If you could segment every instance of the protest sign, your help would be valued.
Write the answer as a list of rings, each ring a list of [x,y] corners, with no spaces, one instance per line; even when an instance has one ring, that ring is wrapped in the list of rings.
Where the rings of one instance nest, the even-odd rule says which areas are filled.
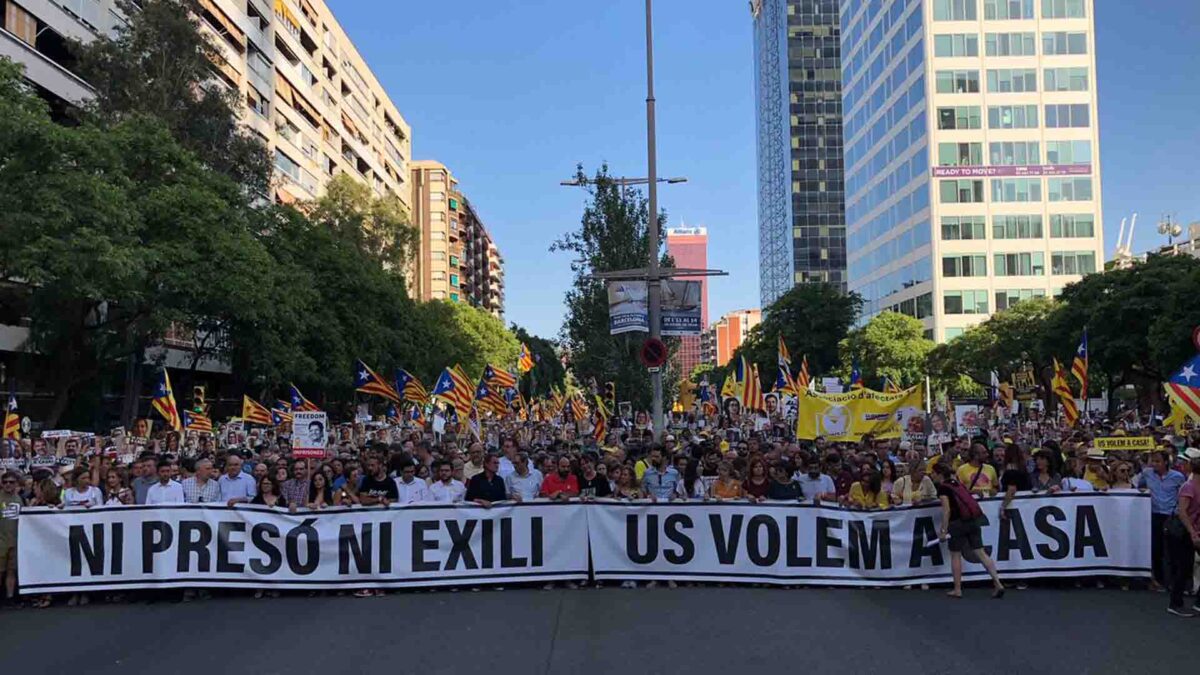
[[[292,440],[292,454],[294,458],[303,459],[321,459],[325,457],[328,440],[328,421],[326,412],[310,411],[297,411],[292,413],[294,434]]]
[[[797,439],[813,439],[821,435],[831,441],[858,442],[866,433],[882,439],[900,438],[915,417],[924,418],[923,387],[914,387],[899,393],[886,393],[863,389],[841,394],[821,394],[803,393],[798,400]]]
[[[614,335],[632,332],[649,332],[648,286],[646,281],[613,281],[608,284],[607,290],[610,316],[610,334]]]
[[[585,579],[588,572],[586,517],[583,504],[533,503],[493,507],[425,505],[383,509],[332,509],[294,514],[264,507],[199,505],[99,507],[85,510],[27,509],[22,512],[19,551],[21,593],[149,588],[204,587],[298,589],[376,587],[413,587]]]
[[[980,416],[980,406],[972,404],[965,405],[955,405],[954,408],[957,433],[960,435],[975,436],[979,434],[982,427]]]
[[[861,512],[808,504],[764,504],[684,502],[667,504],[605,505],[588,511],[588,529],[595,578],[784,584],[810,583],[845,586],[892,586],[919,583],[943,583],[952,580],[948,547],[938,539],[941,515],[937,506],[877,512]],[[981,502],[989,523],[983,530],[983,541],[1005,579],[1083,576],[1149,576],[1149,499],[1140,493],[1115,493],[1054,496],[1017,496],[1003,521],[999,517],[1001,498]],[[981,565],[968,564],[963,578],[983,581],[988,575]]]
[[[1108,451],[1152,451],[1157,447],[1153,437],[1107,437],[1094,439],[1094,447],[1099,450]]]

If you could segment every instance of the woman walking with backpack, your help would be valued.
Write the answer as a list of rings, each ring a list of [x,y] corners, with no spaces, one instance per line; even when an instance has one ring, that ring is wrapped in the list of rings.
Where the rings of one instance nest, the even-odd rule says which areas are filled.
[[[982,529],[985,519],[977,501],[964,486],[955,479],[952,468],[939,462],[933,469],[932,479],[941,505],[942,514],[941,539],[949,539],[953,580],[953,590],[947,594],[954,598],[962,598],[963,555],[973,562],[981,562],[991,577],[994,586],[993,599],[1002,599],[1006,590],[1000,579],[994,563],[983,548]]]

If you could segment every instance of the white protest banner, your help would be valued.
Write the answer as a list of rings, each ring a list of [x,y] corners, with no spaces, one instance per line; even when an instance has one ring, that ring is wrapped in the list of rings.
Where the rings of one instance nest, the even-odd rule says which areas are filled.
[[[292,457],[300,459],[324,459],[328,440],[328,421],[326,412],[302,411],[292,412],[293,420]]]
[[[69,430],[45,430],[40,433],[41,438],[49,439],[69,438],[77,433]]]
[[[647,281],[609,281],[607,291],[610,315],[610,334],[614,335],[632,332],[649,332],[648,290]]]
[[[296,513],[251,506],[229,507],[196,505],[99,507],[84,510],[26,509],[20,513],[19,558],[21,593],[64,592],[115,589],[201,587],[301,589],[380,587],[391,588],[585,579],[589,573],[585,505],[547,502],[496,506],[490,509],[474,506],[415,505],[387,508],[338,508]]]
[[[795,584],[890,586],[951,581],[950,558],[947,545],[938,539],[941,517],[939,506],[872,512],[864,512],[797,503],[677,503],[603,504],[588,511],[588,527],[595,579],[662,580]],[[1147,577],[1150,571],[1150,504],[1147,494],[1110,492],[1053,496],[1019,495],[1014,501],[1005,520],[999,519],[1000,498],[980,503],[990,523],[983,528],[983,541],[1006,579],[1109,575]],[[970,580],[987,579],[983,566],[967,563],[963,578]]]

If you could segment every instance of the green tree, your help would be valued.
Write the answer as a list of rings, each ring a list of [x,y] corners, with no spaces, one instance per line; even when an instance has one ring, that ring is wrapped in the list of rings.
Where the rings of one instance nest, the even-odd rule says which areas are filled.
[[[637,334],[610,335],[608,300],[604,283],[590,277],[595,273],[645,267],[650,253],[648,231],[648,203],[639,191],[618,184],[603,165],[590,180],[580,166],[577,170],[577,180],[590,181],[588,191],[590,199],[584,210],[579,229],[564,235],[551,246],[551,252],[565,252],[572,256],[571,267],[575,277],[565,299],[567,310],[561,336],[564,349],[568,355],[570,371],[582,382],[616,382],[618,400],[630,400],[638,409],[649,409],[651,400],[650,376],[637,358],[644,336]],[[663,383],[675,381],[669,372],[663,372]],[[670,264],[669,258],[662,257],[663,265]],[[665,222],[665,214],[659,214],[659,222]]]
[[[856,292],[844,293],[837,286],[821,283],[797,285],[779,298],[765,310],[762,322],[751,330],[746,341],[736,350],[730,363],[734,365],[743,354],[753,363],[758,364],[765,386],[771,386],[776,379],[778,339],[782,335],[793,361],[793,370],[799,370],[801,359],[807,355],[810,375],[830,374],[840,366],[839,345],[859,317],[863,300]]]
[[[562,389],[564,385],[566,372],[558,355],[558,348],[556,342],[530,334],[523,328],[513,324],[511,329],[519,343],[526,344],[534,358],[534,369],[525,376],[527,383],[522,385],[522,389],[529,397],[538,397],[549,396],[553,388]]]
[[[19,70],[9,62],[0,63],[0,118],[0,196],[5,202],[5,218],[0,221],[0,239],[9,243],[0,262],[0,277],[27,290],[32,330],[28,347],[44,357],[55,399],[47,423],[56,423],[66,410],[72,394],[122,357],[132,365],[131,388],[141,380],[137,373],[147,347],[175,321],[202,315],[241,321],[264,308],[253,288],[255,272],[270,261],[256,237],[256,223],[249,217],[243,190],[226,177],[207,168],[176,143],[167,129],[155,119],[137,117],[103,128],[88,124],[68,128],[52,122],[44,105],[19,82]],[[126,400],[136,402],[136,387],[126,391]]]
[[[195,153],[203,163],[246,187],[253,195],[268,195],[273,164],[262,142],[239,124],[239,113],[245,108],[237,88],[208,82],[218,75],[214,64],[224,60],[216,46],[197,28],[202,9],[197,0],[117,0],[117,7],[128,20],[120,24],[112,36],[102,35],[87,43],[75,42],[70,46],[77,61],[74,71],[95,88],[96,98],[82,109],[81,118],[108,127],[133,118],[148,116],[161,120],[183,147]]]
[[[345,174],[339,174],[326,184],[324,194],[319,198],[301,207],[312,221],[330,230],[338,238],[357,248],[364,255],[378,260],[387,268],[401,274],[407,267],[419,243],[419,232],[410,225],[409,216],[402,202],[394,196],[376,197],[367,186]]]
[[[922,383],[925,377],[927,358],[935,343],[924,337],[924,325],[920,320],[900,313],[885,311],[871,318],[864,326],[851,330],[839,345],[843,373],[848,374],[854,362],[858,363],[867,387],[882,390],[884,378],[888,378],[899,387],[906,388]]]
[[[713,372],[717,370],[713,364],[707,363],[702,363],[693,368],[691,372],[688,376],[688,380],[694,384],[699,384],[708,378],[710,384],[715,384],[714,380],[716,376]]]

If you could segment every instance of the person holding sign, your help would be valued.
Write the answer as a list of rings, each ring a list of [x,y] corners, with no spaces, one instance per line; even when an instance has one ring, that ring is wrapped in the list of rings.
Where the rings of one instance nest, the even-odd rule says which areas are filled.
[[[986,520],[979,505],[969,490],[955,479],[950,467],[940,463],[934,467],[932,479],[941,504],[942,518],[940,538],[949,541],[953,579],[953,590],[947,594],[953,598],[962,599],[963,556],[982,563],[991,577],[994,586],[993,599],[1002,599],[1005,593],[1005,588],[1000,579],[994,563],[984,549],[982,537],[982,526]]]

